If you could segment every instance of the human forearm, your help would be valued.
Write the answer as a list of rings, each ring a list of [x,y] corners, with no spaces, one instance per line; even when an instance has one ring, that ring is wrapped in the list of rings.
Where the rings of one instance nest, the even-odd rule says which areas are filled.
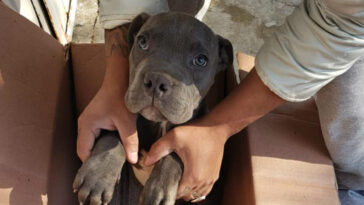
[[[208,126],[214,128],[224,136],[229,137],[246,127],[249,123],[253,122],[281,104],[285,102],[284,100],[272,92],[261,80],[254,69],[249,74],[233,92],[219,104],[207,115],[201,120],[202,126]]]
[[[106,69],[103,83],[103,87],[110,89],[116,90],[119,92],[125,93],[128,86],[128,76],[129,72],[128,57],[129,50],[128,49],[127,41],[128,25],[122,25],[112,29],[105,29],[105,45],[106,65]]]
[[[105,30],[105,42],[106,64],[106,69],[103,83],[100,89],[82,113],[78,119],[78,130],[77,151],[81,160],[84,161],[89,157],[95,141],[102,129],[109,130],[117,130],[123,143],[126,153],[128,161],[132,163],[137,162],[138,140],[136,129],[136,115],[129,112],[125,105],[124,98],[128,85],[129,66],[128,63],[128,47],[126,39],[128,28],[127,26],[120,26],[110,30]]]

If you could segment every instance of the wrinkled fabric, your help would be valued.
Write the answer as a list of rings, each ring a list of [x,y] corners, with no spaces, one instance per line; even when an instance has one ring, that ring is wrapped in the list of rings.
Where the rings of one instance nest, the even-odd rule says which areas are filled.
[[[150,14],[154,14],[168,11],[168,7],[167,0],[100,0],[99,10],[99,14],[100,22],[104,29],[111,29],[123,24],[130,22],[135,17],[139,14],[144,12]]]
[[[356,62],[350,70],[344,74],[338,77],[318,92],[315,98],[319,114],[321,127],[326,145],[334,164],[339,189],[364,190],[364,88],[364,54],[363,58]]]
[[[257,55],[256,62],[256,69],[258,74],[262,80],[272,91],[285,100],[294,102],[307,100],[335,78],[348,70],[364,53],[364,1],[352,0],[305,0],[287,19],[285,24],[278,29],[265,43]]]
[[[335,13],[344,17],[349,18],[358,23],[362,25],[363,25],[364,13],[363,8],[364,4],[364,0],[327,0],[322,2]]]
[[[341,205],[363,205],[364,203],[364,191],[357,191],[349,190],[345,190],[341,189],[343,190],[339,190],[339,194]]]
[[[165,12],[169,11],[169,9],[167,0],[100,0],[99,11],[100,22],[104,29],[111,29],[131,21],[139,14],[144,12],[152,15],[159,13]],[[211,0],[205,0],[203,5],[201,9],[197,13],[195,17],[201,21],[209,7]],[[183,5],[187,8],[190,5]],[[185,1],[181,0],[179,1]],[[184,10],[183,9],[178,10]]]

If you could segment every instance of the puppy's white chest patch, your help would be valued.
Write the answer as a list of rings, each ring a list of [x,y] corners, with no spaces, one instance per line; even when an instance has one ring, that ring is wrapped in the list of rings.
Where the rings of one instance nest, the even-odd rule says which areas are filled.
[[[152,171],[154,167],[154,165],[148,167],[144,165],[143,161],[147,155],[147,154],[143,149],[141,152],[141,157],[140,155],[139,160],[137,164],[138,165],[132,165],[132,167],[134,174],[139,182],[144,186],[146,182],[150,176]]]

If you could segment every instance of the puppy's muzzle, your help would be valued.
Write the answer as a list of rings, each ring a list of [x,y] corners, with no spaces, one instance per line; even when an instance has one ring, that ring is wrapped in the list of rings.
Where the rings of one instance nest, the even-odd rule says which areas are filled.
[[[165,74],[161,73],[154,72],[150,72],[145,74],[144,79],[144,87],[143,87],[146,93],[151,97],[160,99],[165,98],[172,92],[172,83]]]

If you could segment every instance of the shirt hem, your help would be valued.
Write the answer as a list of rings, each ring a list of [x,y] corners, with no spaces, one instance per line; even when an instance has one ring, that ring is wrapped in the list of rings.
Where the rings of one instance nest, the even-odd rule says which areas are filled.
[[[271,80],[267,75],[260,67],[257,62],[255,68],[258,75],[262,81],[270,90],[281,98],[287,101],[292,102],[302,102],[307,100],[311,98],[311,96],[309,97],[305,97],[299,98],[290,96],[290,95],[283,91],[282,90],[281,88],[271,81]]]

